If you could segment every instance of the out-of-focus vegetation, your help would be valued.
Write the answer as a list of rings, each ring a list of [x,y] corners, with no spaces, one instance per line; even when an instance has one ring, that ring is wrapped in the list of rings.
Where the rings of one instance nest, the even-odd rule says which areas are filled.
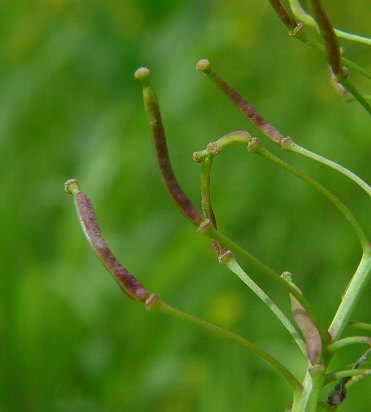
[[[244,350],[179,321],[145,311],[142,306],[125,298],[85,243],[70,199],[63,191],[63,182],[71,176],[79,179],[82,189],[93,198],[105,235],[120,259],[146,286],[172,304],[240,332],[280,358],[297,374],[303,365],[301,355],[283,328],[249,290],[218,264],[207,239],[201,238],[170,202],[157,172],[139,87],[132,74],[139,65],[148,65],[161,102],[173,164],[181,182],[194,201],[199,201],[199,166],[192,162],[192,153],[229,131],[243,129],[260,136],[194,67],[200,57],[208,57],[216,69],[249,99],[275,125],[299,143],[341,163],[370,181],[370,143],[368,114],[356,103],[344,104],[331,85],[324,57],[288,36],[286,30],[269,5],[269,1],[200,1],[150,0],[101,1],[39,0],[30,2],[16,0],[2,2],[0,17],[0,184],[2,196],[0,207],[1,246],[0,301],[0,411],[175,411],[283,411],[290,397],[290,389],[272,370]],[[355,235],[339,213],[310,187],[237,145],[215,159],[213,197],[220,228],[279,271],[290,270],[318,314],[328,324],[361,254]],[[361,189],[329,169],[289,153],[279,154],[334,190],[370,229],[369,201]],[[356,2],[325,2],[337,27],[369,36],[368,1]],[[353,386],[342,411],[369,411],[371,382],[367,379]],[[368,47],[342,41],[348,56],[367,67],[370,63]],[[370,321],[371,304],[366,291],[353,319]],[[363,348],[357,347],[338,353],[343,363],[354,363]],[[254,278],[266,286],[279,302],[288,302],[288,298],[256,274]],[[354,72],[351,77],[365,93],[370,86]]]

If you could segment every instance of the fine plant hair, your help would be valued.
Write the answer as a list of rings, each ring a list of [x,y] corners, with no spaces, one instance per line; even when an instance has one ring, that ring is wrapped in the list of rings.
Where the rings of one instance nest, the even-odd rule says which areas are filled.
[[[142,85],[144,106],[153,140],[158,167],[165,187],[177,207],[184,217],[197,228],[198,233],[209,238],[219,263],[238,277],[268,308],[287,331],[306,360],[305,376],[302,382],[279,360],[248,339],[218,325],[178,309],[163,301],[157,293],[150,292],[114,255],[104,239],[91,201],[87,195],[81,191],[77,179],[68,179],[65,184],[65,190],[74,196],[78,216],[85,235],[92,248],[123,291],[130,299],[142,302],[147,310],[158,311],[194,324],[220,337],[242,346],[272,367],[292,388],[292,398],[288,410],[295,412],[314,412],[318,410],[336,410],[345,400],[352,385],[371,372],[363,365],[371,350],[367,349],[350,367],[346,365],[335,371],[329,372],[329,366],[339,349],[356,344],[371,345],[371,324],[363,320],[350,322],[353,312],[366,288],[371,274],[371,245],[368,237],[355,215],[343,202],[324,185],[284,160],[266,148],[263,139],[252,136],[256,128],[268,139],[277,144],[281,150],[306,157],[327,166],[349,179],[370,196],[371,192],[370,186],[359,176],[338,163],[305,148],[270,123],[265,116],[256,110],[252,103],[224,80],[207,59],[200,59],[196,65],[197,71],[203,73],[241,113],[249,122],[249,130],[232,131],[210,142],[205,149],[193,152],[193,159],[201,168],[201,211],[195,206],[179,184],[172,167],[158,99],[150,80],[150,70],[146,67],[141,67],[135,71],[135,77]],[[219,230],[211,199],[211,175],[214,158],[219,157],[224,150],[235,144],[244,145],[247,155],[255,154],[294,175],[321,193],[343,216],[353,230],[359,242],[362,254],[356,271],[349,276],[349,283],[341,298],[330,325],[326,326],[296,282],[299,277],[288,272],[278,273],[259,258],[231,239]],[[331,74],[331,80],[339,91],[345,102],[356,101],[371,115],[371,109],[368,97],[362,94],[353,83],[352,73],[357,72],[370,80],[371,74],[361,66],[345,57],[339,43],[345,39],[371,46],[371,39],[335,29],[320,0],[308,0],[308,11],[296,0],[270,0],[271,7],[288,29],[290,36],[321,52],[327,61]],[[291,315],[285,314],[283,309],[245,271],[240,262],[246,261],[260,275],[275,283],[276,287],[284,290],[291,305]],[[332,383],[332,388],[325,393],[324,387]],[[344,337],[345,330],[349,336]],[[319,34],[321,41],[316,40]]]

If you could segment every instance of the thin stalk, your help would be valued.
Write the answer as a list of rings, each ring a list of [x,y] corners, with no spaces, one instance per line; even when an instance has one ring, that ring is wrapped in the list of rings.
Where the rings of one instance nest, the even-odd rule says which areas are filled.
[[[305,11],[301,6],[299,0],[288,0],[289,5],[291,10],[293,14],[298,20],[306,25],[314,28],[319,31],[318,25],[313,17],[307,13]],[[337,37],[356,42],[368,45],[371,45],[371,38],[364,36],[350,33],[343,30],[338,29],[334,28],[334,31]]]
[[[357,175],[348,169],[341,165],[337,163],[307,149],[293,142],[292,139],[288,138],[287,141],[283,142],[281,146],[284,150],[297,153],[309,158],[310,158],[323,164],[341,173],[350,179],[357,184],[371,197],[371,187],[362,179]]]
[[[226,252],[225,246],[221,251],[221,245],[218,243],[214,246],[219,257],[219,261],[233,273],[239,277],[241,281],[251,289],[268,307],[277,317],[292,336],[302,352],[306,357],[306,349],[305,344],[297,330],[281,310],[265,292],[247,275],[237,262],[233,255],[229,254],[227,258],[220,252]],[[216,229],[217,228],[215,215],[212,207],[210,185],[211,175],[211,170],[214,156],[209,154],[202,161],[201,185],[202,207],[205,217],[210,219]],[[212,147],[218,152],[223,148],[228,146],[232,141],[241,141],[241,134],[230,134],[219,139],[210,147],[211,144],[208,145],[208,151],[212,151]],[[246,136],[242,135],[244,143],[247,143]]]
[[[328,346],[328,350],[331,352],[335,352],[337,350],[350,345],[355,344],[359,344],[359,343],[371,345],[371,337],[363,336],[351,336],[353,337],[349,337],[338,340],[332,343]]]
[[[362,294],[369,280],[371,272],[371,245],[364,253],[359,265],[348,286],[342,298],[341,302],[329,328],[329,332],[335,342],[338,339],[349,321],[350,317]]]
[[[296,329],[291,322],[277,305],[256,283],[247,275],[234,258],[231,258],[226,265],[226,267],[239,277],[244,284],[248,286],[253,293],[272,311],[291,335],[294,340],[305,357],[306,357],[307,353],[305,344],[302,338]]]
[[[353,95],[354,99],[358,101],[370,115],[371,113],[371,106],[368,102],[362,95],[347,78],[343,78],[345,79],[340,79],[338,80],[340,84],[344,87]]]
[[[364,36],[347,32],[343,30],[337,29],[335,27],[334,31],[338,38],[342,38],[347,40],[356,42],[361,43],[366,45],[371,46],[371,38]]]
[[[211,170],[214,156],[213,155],[209,155],[202,160],[201,184],[201,197],[202,209],[206,218],[210,219],[214,226],[217,228],[215,215],[211,204],[210,187]]]
[[[217,155],[221,151],[231,145],[239,142],[247,145],[251,140],[251,136],[249,132],[243,131],[234,131],[224,135],[215,141],[208,144],[205,150],[198,151],[193,153],[193,157],[195,162],[200,163],[208,156],[213,156]]]
[[[312,16],[305,12],[305,11],[301,6],[298,0],[288,0],[288,3],[292,13],[298,20],[306,25],[316,28],[318,31],[318,26],[316,22],[313,18]]]
[[[357,236],[364,251],[368,249],[369,245],[367,238],[362,229],[358,221],[352,213],[335,195],[322,185],[312,178],[285,162],[263,147],[261,145],[259,139],[253,139],[248,149],[252,152],[258,153],[267,159],[272,161],[309,184],[315,188],[327,198],[344,216],[353,228]]]
[[[344,370],[338,371],[331,373],[325,375],[323,384],[324,386],[334,381],[336,381],[344,378],[356,376],[364,376],[371,375],[371,369],[352,369],[348,370]]]
[[[295,297],[305,309],[310,317],[317,327],[324,345],[328,344],[330,340],[328,332],[322,326],[320,321],[313,311],[312,307],[306,299],[294,288],[284,280],[272,269],[229,238],[214,228],[210,226],[202,233],[204,234],[212,239],[218,240],[221,244],[225,245],[228,249],[244,258],[248,262],[254,266],[263,274],[271,279],[277,284]]]
[[[348,325],[349,328],[353,328],[362,330],[371,331],[371,324],[363,322],[353,322]]]
[[[219,326],[205,320],[189,314],[173,307],[157,299],[153,299],[147,306],[149,309],[153,309],[192,323],[212,333],[223,338],[234,342],[246,348],[268,364],[273,368],[285,379],[295,392],[301,391],[302,388],[300,383],[290,371],[271,355],[262,349],[243,337]]]

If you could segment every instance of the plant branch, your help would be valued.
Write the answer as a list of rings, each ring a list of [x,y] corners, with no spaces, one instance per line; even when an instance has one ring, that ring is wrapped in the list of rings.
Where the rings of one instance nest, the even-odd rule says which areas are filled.
[[[353,344],[357,344],[361,343],[364,344],[371,345],[371,337],[363,336],[354,336],[350,337],[347,337],[336,341],[332,343],[327,347],[330,352],[334,352],[342,348]]]
[[[217,240],[224,245],[231,251],[241,256],[248,262],[254,266],[263,274],[271,279],[277,284],[295,297],[305,309],[312,320],[315,324],[321,336],[322,342],[326,345],[331,341],[328,333],[322,326],[320,321],[313,311],[312,307],[306,299],[294,288],[290,285],[268,266],[252,255],[239,245],[217,230],[210,225],[204,230],[200,232],[213,239]]]
[[[200,318],[194,316],[173,307],[159,300],[156,295],[152,295],[152,299],[147,301],[147,308],[149,309],[156,310],[181,319],[185,320],[198,326],[216,335],[232,341],[246,348],[268,364],[278,372],[288,382],[295,392],[301,391],[302,387],[300,383],[289,370],[276,359],[262,349],[246,339],[226,329]]]
[[[362,330],[371,331],[371,324],[363,322],[353,322],[348,325],[349,328],[354,328]]]
[[[147,309],[154,309],[168,314],[174,317],[188,321],[228,340],[231,340],[243,346],[266,362],[282,375],[295,391],[301,390],[301,386],[299,382],[288,369],[284,367],[281,363],[265,351],[246,339],[228,330],[179,310],[159,300],[156,294],[150,294],[139,282],[117,259],[109,248],[103,237],[93,206],[87,195],[81,192],[78,183],[76,179],[69,179],[65,184],[65,190],[69,193],[74,195],[75,199],[77,212],[85,235],[89,243],[107,269],[113,276],[119,285],[122,291],[131,299],[145,302]]]
[[[243,114],[247,118],[262,132],[272,141],[281,145],[284,150],[292,151],[310,158],[319,162],[338,171],[346,176],[362,187],[370,195],[370,189],[369,185],[352,172],[340,165],[312,152],[293,142],[292,138],[284,136],[280,131],[266,121],[254,107],[241,95],[216,73],[211,68],[210,62],[206,59],[201,59],[196,66],[197,69],[207,74],[210,79],[227,97]],[[199,161],[201,161],[203,155],[205,156],[209,153],[206,151],[198,152],[200,157]],[[232,144],[234,139],[229,139]],[[232,132],[237,134],[240,132]]]
[[[371,369],[352,369],[348,370],[342,370],[331,373],[325,375],[324,382],[324,386],[334,381],[339,380],[343,378],[346,378],[356,376],[366,376],[371,374]]]
[[[352,213],[336,196],[321,184],[312,178],[285,162],[263,147],[260,143],[260,139],[254,138],[249,145],[249,151],[260,154],[267,159],[272,161],[309,184],[315,188],[327,198],[344,216],[353,228],[359,240],[363,250],[367,250],[369,246],[368,240],[355,216]]]
[[[306,356],[306,350],[305,345],[299,333],[282,311],[262,289],[245,273],[231,253],[217,241],[214,246],[220,262],[241,279],[243,283],[249,287],[268,307],[277,317],[292,336],[302,352]],[[208,144],[207,148],[204,152],[208,153],[202,159],[201,187],[202,203],[202,207],[206,218],[211,220],[215,228],[217,228],[215,216],[212,206],[211,199],[210,182],[211,174],[211,170],[214,154],[218,153],[224,148],[228,146],[233,142],[242,142],[246,144],[252,138],[247,132],[233,132],[222,137],[215,142]],[[195,156],[198,160],[201,156]]]
[[[282,149],[300,154],[306,157],[310,158],[323,164],[341,173],[350,179],[358,185],[371,197],[371,187],[362,179],[357,175],[348,169],[341,165],[337,163],[307,149],[293,142],[292,138],[287,138],[281,145]]]
[[[341,302],[329,328],[329,332],[335,342],[344,330],[355,307],[359,301],[362,294],[369,280],[371,272],[371,246],[363,253],[361,261],[346,290],[342,298]]]
[[[297,20],[303,23],[308,26],[312,27],[319,31],[319,29],[315,19],[303,9],[298,0],[288,0],[289,5],[293,15],[295,16]],[[354,34],[338,29],[334,28],[334,32],[338,38],[342,38],[347,40],[365,44],[367,45],[371,45],[371,39],[365,36]]]

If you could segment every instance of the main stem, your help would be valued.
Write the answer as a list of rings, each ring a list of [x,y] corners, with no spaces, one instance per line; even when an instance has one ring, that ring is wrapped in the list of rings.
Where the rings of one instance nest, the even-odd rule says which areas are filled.
[[[363,255],[359,265],[348,286],[343,296],[339,307],[329,328],[329,332],[333,340],[337,340],[342,333],[347,324],[354,309],[360,299],[362,293],[365,289],[370,277],[371,271],[371,247],[370,245]]]

